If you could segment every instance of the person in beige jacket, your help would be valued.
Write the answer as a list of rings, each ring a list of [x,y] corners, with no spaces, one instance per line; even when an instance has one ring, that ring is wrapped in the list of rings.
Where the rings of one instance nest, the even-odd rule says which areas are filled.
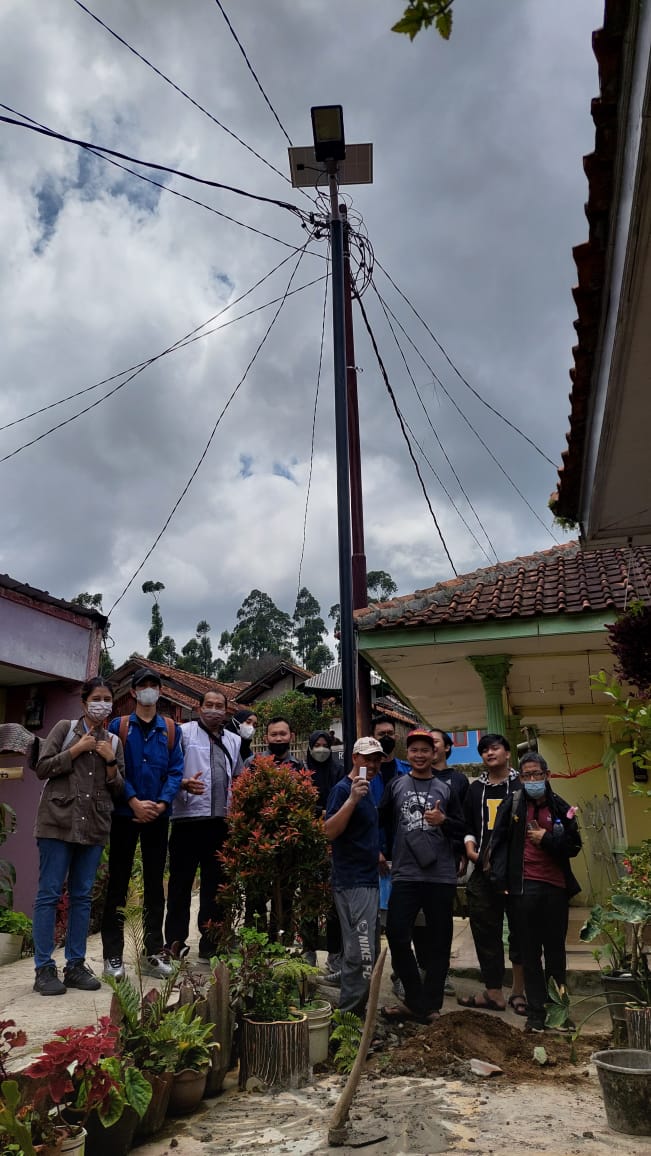
[[[108,733],[105,724],[113,709],[113,693],[105,679],[98,677],[86,681],[81,690],[83,713],[78,721],[60,720],[42,745],[35,772],[45,783],[37,811],[35,830],[39,853],[39,885],[33,913],[33,933],[36,972],[33,990],[43,995],[65,994],[68,988],[95,991],[102,986],[85,962],[85,957],[93,886],[102,851],[109,838],[113,800],[123,791],[124,757],[120,739]],[[69,905],[65,949],[66,965],[61,982],[53,957],[56,911],[67,878]]]

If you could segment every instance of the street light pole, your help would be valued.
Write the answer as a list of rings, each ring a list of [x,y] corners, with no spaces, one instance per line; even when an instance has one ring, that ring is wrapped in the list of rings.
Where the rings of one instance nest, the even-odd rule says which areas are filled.
[[[352,750],[356,735],[356,669],[353,624],[353,581],[351,524],[346,338],[344,255],[344,224],[339,211],[336,161],[328,162],[330,201],[330,222],[334,375],[335,424],[339,560],[342,721],[345,767],[352,767]]]
[[[348,770],[352,765],[352,750],[356,735],[356,666],[353,624],[353,567],[352,552],[361,553],[364,566],[361,512],[361,484],[355,488],[355,501],[360,503],[353,522],[355,530],[351,533],[351,467],[349,461],[349,443],[353,440],[359,458],[358,435],[354,430],[349,435],[349,409],[347,383],[346,292],[346,270],[344,254],[344,225],[338,203],[338,184],[367,184],[373,181],[373,152],[371,144],[346,145],[341,105],[314,106],[311,110],[314,147],[289,147],[289,162],[293,187],[314,188],[327,182],[330,196],[329,226],[331,249],[336,457],[339,565],[342,720],[345,765]],[[356,547],[358,528],[362,534],[361,552]],[[350,319],[350,356],[352,361],[352,309]],[[366,586],[364,578],[364,592],[357,597],[366,601]],[[358,588],[361,573],[356,570]],[[355,412],[353,416],[357,416],[355,387]]]

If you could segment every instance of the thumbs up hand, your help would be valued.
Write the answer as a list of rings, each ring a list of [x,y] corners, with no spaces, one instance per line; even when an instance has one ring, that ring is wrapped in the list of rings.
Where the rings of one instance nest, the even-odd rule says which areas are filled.
[[[442,825],[446,821],[446,816],[441,807],[440,800],[437,800],[433,808],[428,809],[424,813],[424,820],[431,826],[437,827]]]

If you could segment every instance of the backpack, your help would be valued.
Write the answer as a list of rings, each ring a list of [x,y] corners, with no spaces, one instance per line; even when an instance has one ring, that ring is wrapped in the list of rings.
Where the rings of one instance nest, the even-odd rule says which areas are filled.
[[[72,720],[60,753],[72,744],[77,737],[75,733],[78,720]],[[113,750],[113,754],[116,755],[117,750],[118,736],[109,733],[109,737]]]
[[[164,720],[167,728],[167,739],[168,751],[172,753],[176,739],[176,725],[173,720],[168,717],[164,716]],[[120,716],[119,723],[119,730],[118,734],[124,750],[126,748],[126,743],[130,719],[129,715],[125,716]]]

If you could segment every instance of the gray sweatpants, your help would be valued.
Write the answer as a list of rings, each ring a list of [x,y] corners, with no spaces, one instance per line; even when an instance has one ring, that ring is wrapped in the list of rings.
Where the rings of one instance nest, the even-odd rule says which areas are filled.
[[[379,918],[379,893],[377,887],[358,887],[334,891],[334,900],[341,927],[343,950],[340,1005],[341,1011],[350,1011],[363,1017],[367,1001],[370,978],[379,950],[380,931]]]

